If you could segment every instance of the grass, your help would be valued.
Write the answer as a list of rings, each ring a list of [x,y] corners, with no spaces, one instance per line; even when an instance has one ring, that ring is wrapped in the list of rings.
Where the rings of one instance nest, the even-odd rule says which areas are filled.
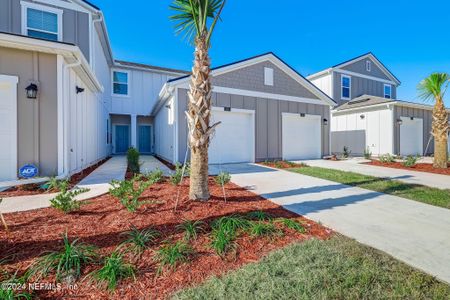
[[[196,240],[199,232],[203,231],[203,227],[205,226],[205,223],[201,221],[197,220],[198,221],[185,220],[183,223],[177,226],[177,229],[183,232],[184,232],[184,240],[187,241]]]
[[[168,243],[160,248],[156,253],[155,260],[160,264],[158,271],[159,274],[166,266],[170,269],[175,269],[178,264],[188,261],[190,256],[194,253],[193,248],[188,244],[182,241],[179,241],[175,243]]]
[[[180,291],[172,297],[176,299],[448,299],[450,295],[450,287],[406,265],[383,253],[339,235],[326,241],[312,240],[301,243],[294,244],[270,254],[258,263],[247,265],[222,277],[213,277],[200,286]]]
[[[255,222],[251,222],[251,223],[248,229],[249,234],[253,237],[261,237],[266,236],[281,235],[282,231],[277,228],[274,224],[270,222],[257,221]]]
[[[306,233],[306,229],[304,228],[302,224],[301,224],[295,220],[290,219],[286,218],[280,218],[274,221],[280,223],[287,228],[294,230],[300,233]]]
[[[135,279],[136,270],[134,266],[125,262],[121,253],[115,251],[108,257],[106,257],[103,265],[101,269],[95,271],[91,274],[92,278],[98,282],[101,286],[105,286],[111,291],[115,290],[120,281],[127,278],[131,278]]]
[[[123,233],[127,238],[122,244],[129,251],[130,251],[136,255],[139,256],[148,248],[149,244],[153,243],[160,236],[160,232],[151,228],[144,229],[140,230],[132,224],[130,231]]]
[[[291,171],[305,175],[324,179],[337,182],[348,185],[362,188],[374,191],[393,195],[445,208],[450,208],[450,190],[444,190],[418,185],[404,183],[400,181],[380,178],[356,173],[316,167],[309,167],[307,168],[294,168],[289,170]]]

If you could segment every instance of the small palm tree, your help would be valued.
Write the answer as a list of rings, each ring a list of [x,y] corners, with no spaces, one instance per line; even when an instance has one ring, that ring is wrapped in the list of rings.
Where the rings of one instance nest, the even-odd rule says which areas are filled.
[[[422,99],[426,101],[428,100],[434,99],[435,102],[433,110],[433,116],[432,133],[435,141],[434,162],[433,166],[436,168],[448,168],[448,130],[449,132],[448,115],[444,103],[444,96],[448,87],[450,79],[450,75],[446,73],[433,73],[419,83],[418,90]]]
[[[190,162],[191,166],[190,175],[190,198],[194,200],[208,200],[210,196],[208,185],[208,149],[211,136],[215,128],[220,123],[210,124],[212,90],[210,72],[211,70],[209,52],[211,37],[226,1],[227,0],[174,0],[170,8],[176,12],[170,19],[176,22],[175,27],[177,34],[184,33],[186,38],[193,42],[195,46],[194,58],[195,58],[192,70],[190,89],[188,93],[189,102],[186,114],[188,123],[189,132],[188,141],[191,152]]]

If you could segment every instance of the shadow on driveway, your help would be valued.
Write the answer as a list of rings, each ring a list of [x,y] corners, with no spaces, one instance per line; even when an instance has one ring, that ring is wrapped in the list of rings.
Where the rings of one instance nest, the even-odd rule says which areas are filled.
[[[278,170],[275,170],[255,164],[249,163],[239,163],[237,164],[223,164],[221,165],[217,164],[213,164],[209,165],[209,174],[212,175],[216,175],[220,173],[221,171],[230,173],[231,175],[236,174],[258,173],[269,172],[275,172]]]

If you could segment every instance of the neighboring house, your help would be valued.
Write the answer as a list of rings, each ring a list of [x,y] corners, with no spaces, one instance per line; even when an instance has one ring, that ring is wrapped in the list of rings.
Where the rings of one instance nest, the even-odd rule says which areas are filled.
[[[416,155],[430,155],[434,153],[434,142],[431,135],[432,115],[432,106],[397,100],[397,88],[401,83],[372,53],[368,53],[307,77],[313,83],[336,101],[340,105],[331,112],[331,153],[342,153],[347,146],[353,155],[362,155],[367,151],[377,156],[385,154]]]
[[[288,65],[272,53],[268,53],[213,69],[212,122],[220,122],[210,144],[209,159],[212,164],[262,161],[276,159],[285,159],[290,160],[319,158],[329,154],[329,128],[330,110],[336,103]],[[185,161],[187,153],[187,141],[188,131],[185,113],[188,101],[187,96],[190,77],[187,75],[167,81],[161,93],[159,102],[153,110],[155,129],[155,154],[172,163]]]

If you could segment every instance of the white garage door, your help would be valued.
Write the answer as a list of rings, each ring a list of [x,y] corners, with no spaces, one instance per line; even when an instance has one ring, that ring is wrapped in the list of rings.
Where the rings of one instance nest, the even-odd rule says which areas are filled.
[[[284,160],[316,159],[321,158],[321,116],[309,115],[301,116],[300,114],[284,113],[282,115],[282,155]]]
[[[254,111],[238,110],[230,110],[232,111],[213,110],[212,115],[212,122],[222,122],[216,129],[215,135],[214,135],[209,148],[209,163],[212,164],[231,163],[254,162],[255,146],[255,142],[254,115]]]
[[[423,155],[423,119],[419,118],[401,117],[402,123],[400,126],[400,151],[401,155]]]
[[[12,180],[17,178],[17,88],[18,78],[13,76],[8,76],[0,75],[0,141],[2,145],[0,148],[0,181],[7,180]]]

